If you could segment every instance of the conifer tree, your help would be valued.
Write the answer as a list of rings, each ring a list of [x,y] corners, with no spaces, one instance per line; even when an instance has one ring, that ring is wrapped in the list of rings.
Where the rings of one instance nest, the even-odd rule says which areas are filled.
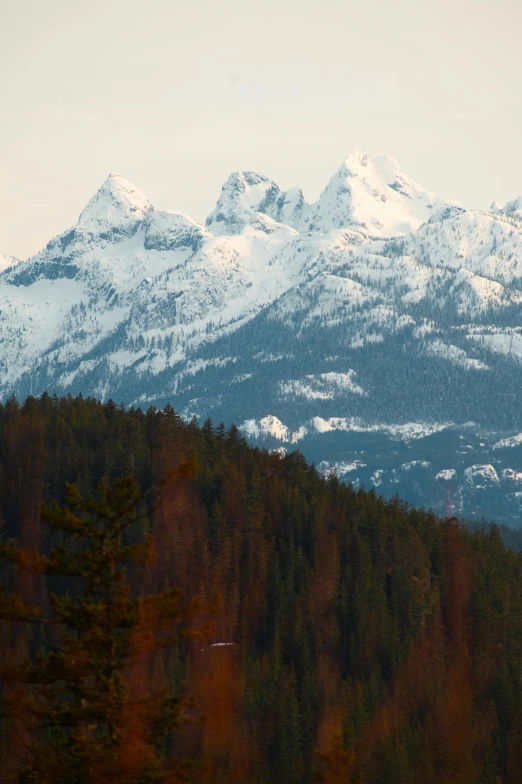
[[[23,551],[14,541],[0,545],[0,555],[18,570],[69,579],[69,591],[51,597],[51,617],[43,618],[39,607],[24,604],[17,595],[0,588],[0,618],[20,625],[31,622],[55,631],[56,649],[2,664],[0,675],[6,684],[3,696],[3,714],[7,719],[23,721],[29,740],[17,765],[8,773],[10,781],[54,784],[100,784],[117,780],[118,784],[184,780],[184,763],[167,757],[173,731],[184,722],[190,709],[187,701],[147,677],[156,653],[173,647],[184,636],[207,636],[209,629],[207,609],[195,600],[182,605],[179,589],[167,588],[157,595],[132,596],[125,568],[131,563],[149,565],[155,553],[151,536],[139,543],[127,544],[126,530],[137,524],[143,513],[143,503],[137,483],[131,477],[115,481],[112,486],[101,485],[97,499],[84,499],[75,485],[68,485],[67,504],[62,508],[55,502],[42,508],[42,518],[50,528],[66,535],[66,544],[55,547],[48,555]],[[169,479],[173,481],[194,476],[194,462],[184,463]]]

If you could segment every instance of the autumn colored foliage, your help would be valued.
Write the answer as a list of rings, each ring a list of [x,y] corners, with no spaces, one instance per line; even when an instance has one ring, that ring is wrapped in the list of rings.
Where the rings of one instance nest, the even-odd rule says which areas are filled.
[[[144,412],[86,399],[42,397],[0,407],[0,514],[4,550],[16,567],[4,566],[0,579],[7,587],[0,626],[0,666],[4,669],[36,665],[57,650],[59,629],[31,622],[33,613],[44,619],[59,611],[75,613],[90,597],[70,591],[63,571],[50,567],[57,551],[69,566],[74,555],[74,531],[65,528],[71,504],[88,516],[105,492],[139,492],[138,511],[117,545],[145,556],[124,562],[127,610],[147,606],[147,597],[176,597],[178,613],[193,600],[200,608],[197,625],[213,624],[209,639],[178,633],[186,619],[172,616],[174,637],[144,651],[135,667],[122,660],[126,695],[115,718],[134,741],[120,748],[121,781],[140,781],[135,766],[147,747],[143,734],[159,695],[184,705],[186,723],[170,729],[166,743],[153,746],[159,766],[147,768],[151,780],[158,780],[167,759],[192,761],[185,771],[195,782],[289,782],[358,782],[362,784],[522,784],[522,562],[504,543],[497,528],[471,533],[455,519],[440,521],[432,514],[323,477],[296,452],[283,456],[250,447],[236,428],[183,422],[171,407]],[[30,688],[12,675],[3,684],[4,705],[20,704],[20,714],[1,733],[5,771],[16,746],[27,744],[31,733]],[[150,641],[163,626],[158,598],[150,614],[135,609],[125,657],[143,636]],[[125,701],[141,703],[148,719],[125,708]],[[153,490],[164,479],[160,506]],[[67,502],[65,482],[77,487]],[[124,614],[113,627],[123,629]]]

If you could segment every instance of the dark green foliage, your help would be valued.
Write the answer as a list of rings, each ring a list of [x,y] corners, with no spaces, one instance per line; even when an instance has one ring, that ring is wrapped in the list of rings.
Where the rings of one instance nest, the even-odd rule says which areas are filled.
[[[431,513],[323,478],[296,452],[284,457],[248,446],[236,429],[183,423],[172,409],[127,412],[111,403],[46,397],[0,408],[0,513],[6,537],[18,535],[25,550],[39,547],[44,556],[62,545],[70,558],[70,536],[54,530],[48,537],[39,528],[33,511],[40,499],[63,501],[63,481],[75,482],[88,497],[102,481],[111,482],[131,471],[143,493],[193,454],[198,463],[198,479],[165,487],[165,502],[160,509],[144,508],[145,517],[127,532],[121,546],[135,546],[151,532],[155,537],[158,557],[152,570],[129,567],[130,599],[179,585],[185,595],[210,600],[218,591],[222,596],[212,640],[228,646],[179,646],[153,664],[156,680],[211,695],[205,703],[208,728],[184,737],[183,744],[190,758],[207,762],[207,781],[270,783],[324,781],[413,784],[521,783],[522,779],[522,682],[522,561],[504,545],[497,528],[471,533],[454,520],[440,521]],[[10,636],[7,643],[30,656],[53,645],[52,635],[30,634],[21,646]],[[26,603],[47,601],[40,584],[13,586]],[[66,610],[76,594],[66,595],[65,579],[55,574],[51,587]]]

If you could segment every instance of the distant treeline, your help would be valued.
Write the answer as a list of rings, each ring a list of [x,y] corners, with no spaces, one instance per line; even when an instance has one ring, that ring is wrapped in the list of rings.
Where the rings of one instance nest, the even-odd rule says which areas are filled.
[[[165,485],[163,505],[153,509],[127,535],[135,541],[152,531],[157,555],[153,568],[129,574],[136,595],[179,585],[185,598],[221,596],[211,642],[186,641],[154,656],[150,675],[175,692],[198,693],[205,720],[180,730],[176,748],[204,764],[201,781],[274,783],[324,781],[369,784],[486,784],[522,782],[522,564],[518,555],[504,544],[498,526],[472,533],[455,520],[438,520],[432,513],[411,508],[398,499],[386,502],[373,491],[358,490],[318,474],[297,451],[284,456],[248,446],[237,428],[184,422],[170,406],[145,412],[82,398],[42,396],[0,406],[0,515],[2,539],[17,537],[23,547],[45,553],[58,542],[40,520],[40,503],[65,500],[65,482],[75,483],[84,496],[95,495],[98,486],[132,474],[144,493],[183,462],[195,457],[198,477]],[[51,632],[23,632],[3,620],[0,624],[0,657],[36,654],[52,645]],[[46,607],[49,590],[66,590],[57,576],[50,587],[38,578],[21,586],[24,596]],[[0,733],[3,754],[9,754],[6,727]],[[514,550],[522,550],[518,534],[512,533]],[[0,583],[12,581],[11,573],[4,568]],[[209,643],[231,643],[211,650]]]
[[[466,519],[461,521],[472,532],[489,532],[495,527],[499,530],[505,545],[516,553],[522,553],[522,528],[515,528],[508,525],[495,523],[485,519],[475,520]]]

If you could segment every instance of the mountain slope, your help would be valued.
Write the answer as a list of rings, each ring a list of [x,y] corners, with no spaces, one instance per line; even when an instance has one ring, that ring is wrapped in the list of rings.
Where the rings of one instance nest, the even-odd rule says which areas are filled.
[[[235,173],[228,179],[204,227],[181,213],[156,211],[144,195],[119,175],[111,174],[80,215],[77,224],[54,239],[35,256],[0,273],[0,394],[82,393],[136,405],[172,403],[187,416],[237,422],[251,438],[274,448],[300,449],[326,469],[389,493],[400,491],[417,503],[448,504],[438,474],[450,471],[460,512],[471,514],[477,503],[469,489],[482,481],[473,466],[493,466],[499,482],[486,482],[482,509],[496,508],[499,518],[522,523],[516,477],[522,470],[513,451],[492,450],[494,444],[522,432],[522,408],[517,404],[522,383],[522,222],[515,207],[495,208],[493,212],[472,211],[443,200],[411,181],[391,158],[372,160],[357,150],[341,166],[315,204],[308,205],[299,189],[284,191],[271,179],[255,171]],[[468,452],[450,451],[456,434],[463,435]],[[362,458],[357,443],[367,440],[372,454]],[[410,438],[412,428],[429,439]]]

